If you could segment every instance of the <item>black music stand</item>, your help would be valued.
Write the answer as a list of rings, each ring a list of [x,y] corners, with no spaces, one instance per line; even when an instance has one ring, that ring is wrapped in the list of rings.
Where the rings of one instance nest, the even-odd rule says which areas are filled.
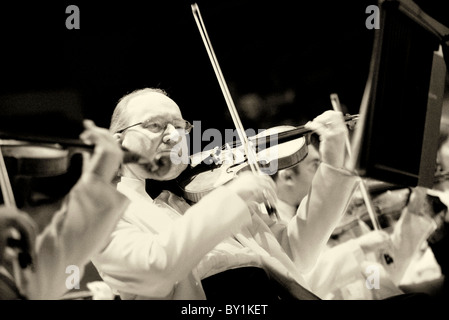
[[[376,30],[369,75],[360,109],[360,118],[355,130],[352,143],[354,156],[351,169],[356,170],[359,175],[399,185],[412,186],[432,187],[435,173],[437,151],[446,69],[441,50],[448,61],[449,29],[426,14],[414,2],[407,0],[386,0],[379,2],[380,14],[380,28]]]

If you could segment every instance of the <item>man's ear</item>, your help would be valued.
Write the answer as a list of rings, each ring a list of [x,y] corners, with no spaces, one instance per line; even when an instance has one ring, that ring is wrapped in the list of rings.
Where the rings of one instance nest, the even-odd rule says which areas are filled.
[[[121,146],[123,139],[123,134],[121,133],[114,133],[113,136],[119,143]]]
[[[280,171],[278,175],[281,180],[282,180],[284,184],[290,184],[288,185],[294,184],[294,176],[295,174],[293,170],[291,169],[285,169],[281,171]]]

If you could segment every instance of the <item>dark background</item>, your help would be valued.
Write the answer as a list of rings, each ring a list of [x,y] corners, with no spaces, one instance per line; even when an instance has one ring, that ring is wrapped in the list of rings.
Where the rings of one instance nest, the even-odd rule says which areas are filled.
[[[59,110],[72,119],[91,118],[100,126],[108,127],[112,112],[119,98],[130,91],[145,87],[157,87],[165,89],[181,108],[186,120],[202,120],[202,128],[234,128],[222,94],[191,12],[190,0],[152,0],[139,2],[73,1],[17,1],[13,4],[0,3],[0,120],[19,130],[55,132],[55,136],[76,134],[69,125],[47,113],[52,110]],[[261,129],[282,124],[298,125],[331,108],[329,97],[330,93],[337,93],[347,112],[354,114],[358,112],[369,69],[374,32],[365,28],[366,6],[378,3],[372,0],[311,1],[219,0],[198,1],[207,30],[224,75],[245,128]],[[416,0],[431,15],[449,26],[449,12],[446,1]],[[80,10],[80,30],[68,30],[65,26],[67,5],[77,5]],[[94,268],[89,264],[86,279],[97,280]]]
[[[234,127],[192,14],[189,0],[90,2],[85,1],[23,2],[0,4],[1,59],[0,65],[1,73],[0,97],[3,114],[21,109],[33,114],[43,127],[52,128],[52,117],[37,117],[50,107],[74,114],[78,107],[82,117],[93,119],[98,125],[107,127],[114,107],[119,98],[132,90],[145,87],[159,87],[165,89],[181,108],[185,118],[192,121],[201,119],[203,130],[211,127],[221,129]],[[259,129],[282,124],[299,125],[331,107],[329,95],[337,92],[347,112],[358,113],[361,99],[367,78],[374,31],[365,28],[366,6],[378,3],[372,0],[315,1],[216,0],[197,1],[218,60],[245,128]],[[65,27],[66,7],[73,4],[80,8],[80,30],[69,30]],[[440,1],[416,1],[442,22],[449,21]]]
[[[160,1],[85,2],[81,1],[54,3],[19,3],[0,6],[0,30],[2,37],[0,98],[13,96],[22,100],[32,101],[32,111],[38,113],[48,107],[49,96],[59,96],[57,103],[63,109],[80,107],[83,117],[91,118],[99,125],[107,127],[114,107],[119,98],[132,90],[148,86],[164,88],[180,106],[186,119],[203,121],[202,128],[233,128],[229,113],[193,17],[189,1],[164,0]],[[320,1],[208,0],[198,2],[205,24],[222,70],[245,127],[262,128],[285,123],[298,124],[330,108],[329,93],[337,92],[349,112],[357,114],[367,76],[374,32],[365,28],[366,7],[377,2],[364,0]],[[65,28],[66,6],[76,4],[80,10],[80,30],[69,30]],[[24,101],[13,104],[16,111]],[[80,98],[74,103],[72,97]]]

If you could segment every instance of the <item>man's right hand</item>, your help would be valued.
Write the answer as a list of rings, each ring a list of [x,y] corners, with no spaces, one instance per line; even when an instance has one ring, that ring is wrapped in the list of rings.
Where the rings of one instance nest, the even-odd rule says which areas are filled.
[[[365,254],[376,251],[382,249],[387,249],[390,244],[390,237],[388,233],[382,230],[374,230],[357,238],[357,242]]]
[[[98,127],[90,120],[84,120],[85,131],[79,136],[86,144],[94,144],[95,146],[93,153],[88,162],[85,172],[90,172],[95,174],[103,180],[109,183],[114,179],[116,175],[123,158],[123,151],[115,138],[110,133],[107,129]]]
[[[226,185],[231,189],[250,206],[253,202],[262,203],[267,200],[270,204],[276,204],[276,187],[274,181],[270,177],[262,175],[257,175],[250,172],[242,172],[239,176]]]

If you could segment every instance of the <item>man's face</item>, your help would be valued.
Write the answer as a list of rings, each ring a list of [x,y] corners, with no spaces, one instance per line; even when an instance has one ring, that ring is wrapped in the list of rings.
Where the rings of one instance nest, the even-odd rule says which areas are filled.
[[[142,94],[131,99],[127,104],[128,125],[132,125],[140,122],[146,122],[148,123],[129,128],[123,132],[121,137],[122,145],[130,150],[134,151],[151,160],[154,160],[158,167],[152,171],[151,165],[131,164],[127,164],[128,168],[137,178],[160,180],[170,180],[175,178],[187,167],[186,160],[177,165],[171,161],[171,154],[173,151],[172,157],[179,159],[182,150],[187,150],[186,139],[183,139],[183,134],[182,130],[176,129],[173,123],[182,123],[183,119],[179,108],[175,102],[168,97],[160,93],[154,92]],[[160,132],[154,132],[154,123],[162,124],[162,128]],[[185,147],[179,147],[181,143]]]
[[[293,179],[294,179],[293,185],[294,185],[297,191],[297,199],[299,204],[303,198],[307,195],[310,188],[312,184],[312,181],[318,168],[321,161],[319,151],[314,147],[309,144],[308,150],[308,154],[305,159],[298,164],[298,170]]]

